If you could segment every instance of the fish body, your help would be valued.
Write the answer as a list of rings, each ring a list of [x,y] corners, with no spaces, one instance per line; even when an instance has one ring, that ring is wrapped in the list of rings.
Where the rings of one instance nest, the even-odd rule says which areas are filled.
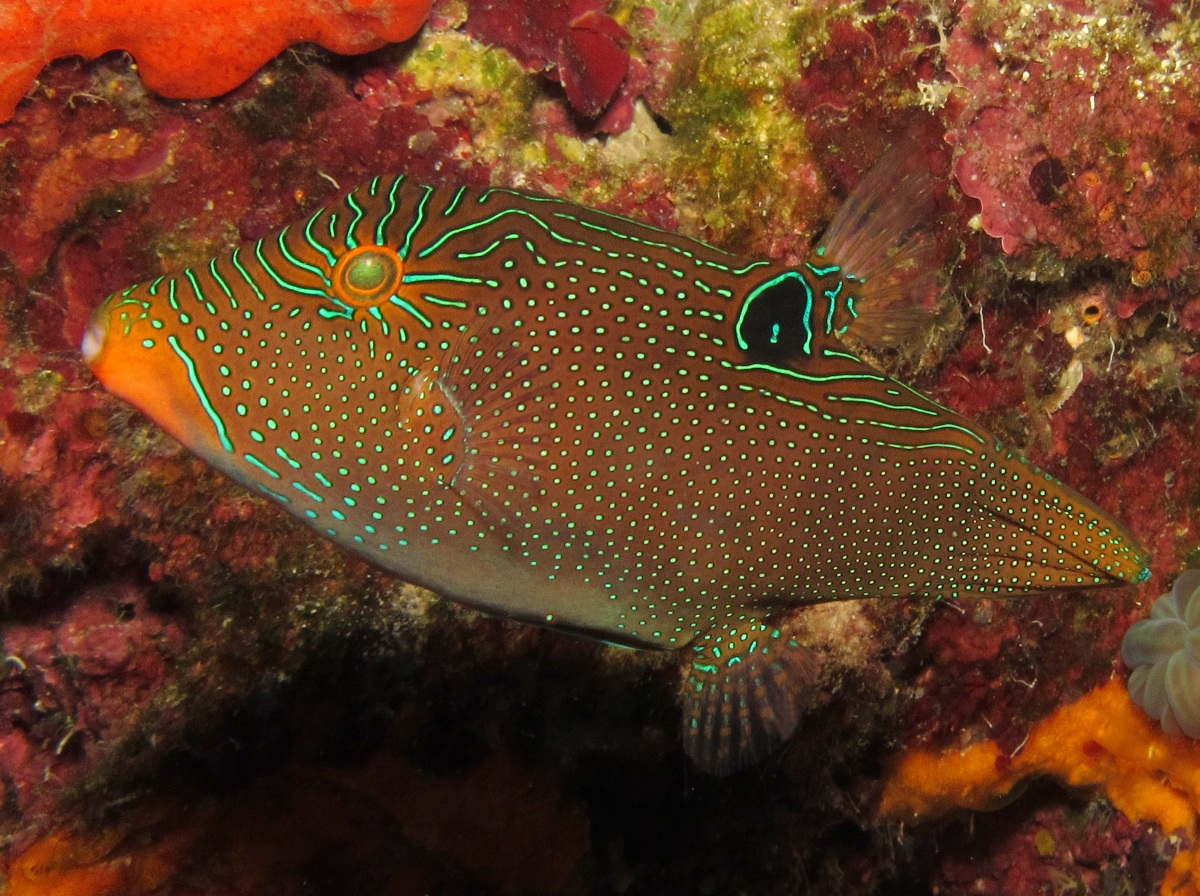
[[[202,266],[112,295],[97,311],[84,341],[84,357],[105,387],[146,412],[186,446],[324,535],[404,578],[492,612],[643,648],[693,648],[692,754],[717,771],[747,763],[796,724],[782,694],[798,673],[769,611],[809,601],[888,597],[995,597],[1136,580],[1145,574],[1146,557],[1126,531],[1092,503],[1007,450],[985,430],[862,361],[839,338],[848,330],[871,329],[871,278],[846,268],[862,241],[840,239],[797,268],[732,255],[703,243],[558,199],[508,189],[434,188],[380,176],[307,220]],[[859,209],[849,227],[868,230],[879,212]],[[737,734],[762,721],[756,704],[765,704],[765,734]]]

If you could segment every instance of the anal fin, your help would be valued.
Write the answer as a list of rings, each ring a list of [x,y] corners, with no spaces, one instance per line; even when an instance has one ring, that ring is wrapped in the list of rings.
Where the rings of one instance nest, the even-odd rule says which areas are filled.
[[[790,737],[798,724],[797,695],[816,679],[816,661],[813,653],[782,632],[765,612],[743,611],[698,637],[692,645],[693,655],[685,671],[682,699],[684,749],[702,771],[717,775],[731,774],[761,760]]]

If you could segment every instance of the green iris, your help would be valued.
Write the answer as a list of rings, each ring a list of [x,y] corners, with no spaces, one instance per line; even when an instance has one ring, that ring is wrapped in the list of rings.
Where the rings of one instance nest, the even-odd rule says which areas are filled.
[[[394,267],[387,259],[376,253],[368,253],[357,257],[348,267],[346,274],[346,281],[354,290],[365,293],[369,293],[379,289],[393,276]]]

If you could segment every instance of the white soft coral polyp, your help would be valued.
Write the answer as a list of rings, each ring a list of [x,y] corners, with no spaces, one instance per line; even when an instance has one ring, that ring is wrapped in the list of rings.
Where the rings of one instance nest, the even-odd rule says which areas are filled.
[[[1156,600],[1147,619],[1135,623],[1125,635],[1122,645],[1122,659],[1132,670],[1128,685],[1131,698],[1150,715],[1158,719],[1166,732],[1200,739],[1200,569],[1190,569],[1180,575],[1171,591]]]

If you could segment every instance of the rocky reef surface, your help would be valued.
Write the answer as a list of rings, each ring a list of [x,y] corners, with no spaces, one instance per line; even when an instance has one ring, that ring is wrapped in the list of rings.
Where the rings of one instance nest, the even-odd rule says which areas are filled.
[[[1200,194],[1200,17],[1186,5],[1157,2],[628,2],[441,0],[416,38],[356,57],[304,44],[288,49],[233,91],[211,99],[166,100],[146,88],[128,54],[52,62],[0,130],[0,780],[0,863],[8,893],[728,893],[917,894],[1198,892],[1189,875],[1200,797],[1194,747],[1184,738],[1154,740],[1162,767],[1149,766],[1108,729],[1145,721],[1124,699],[1121,636],[1184,567],[1200,564],[1198,203]],[[768,763],[726,780],[691,772],[678,743],[673,662],[478,615],[367,567],[211,470],[94,383],[77,352],[90,311],[105,295],[274,232],[377,173],[402,172],[429,184],[507,184],[567,197],[748,254],[798,263],[846,194],[891,143],[913,140],[945,186],[940,238],[947,299],[922,340],[874,360],[942,403],[970,417],[1123,520],[1154,556],[1153,579],[1136,588],[965,604],[873,601],[804,609],[793,622],[821,654],[819,681],[793,744]],[[1059,756],[1041,751],[1068,731],[1079,736]]]

